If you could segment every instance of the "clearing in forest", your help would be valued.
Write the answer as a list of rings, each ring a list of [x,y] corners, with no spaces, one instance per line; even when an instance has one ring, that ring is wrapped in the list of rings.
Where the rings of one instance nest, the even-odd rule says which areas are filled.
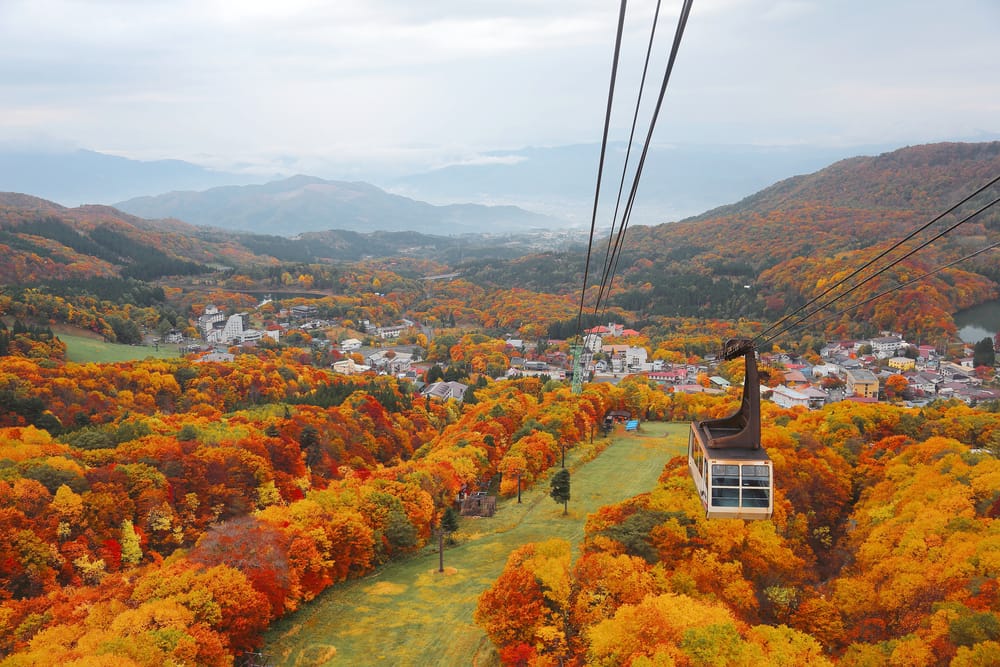
[[[563,516],[563,507],[550,498],[547,477],[522,494],[522,504],[518,505],[515,498],[501,501],[493,518],[462,518],[456,537],[459,543],[445,550],[445,573],[439,575],[437,550],[429,548],[412,558],[388,564],[367,577],[335,586],[295,613],[275,623],[267,633],[264,651],[271,665],[487,665],[496,664],[495,651],[483,632],[472,621],[479,595],[500,575],[509,553],[526,543],[561,537],[575,545],[581,541],[587,513],[653,489],[668,459],[685,453],[688,423],[646,423],[638,433],[615,433],[611,446],[589,463],[582,460],[589,448],[582,444],[567,454],[567,466],[571,471],[571,497],[568,516]]]
[[[72,362],[83,363],[109,363],[138,360],[142,360],[148,357],[163,358],[178,358],[178,345],[160,345],[158,349],[150,346],[111,343],[85,336],[63,333],[57,333],[58,338],[67,345],[67,359]]]

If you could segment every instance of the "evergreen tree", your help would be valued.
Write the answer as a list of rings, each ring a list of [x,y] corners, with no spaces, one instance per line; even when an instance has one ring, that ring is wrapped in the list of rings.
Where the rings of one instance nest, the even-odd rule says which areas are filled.
[[[553,476],[550,485],[550,496],[557,502],[564,504],[564,515],[568,513],[568,502],[570,498],[570,474],[567,469],[562,468]]]
[[[983,366],[993,367],[996,363],[996,354],[994,348],[993,338],[987,337],[975,344],[974,349],[973,365],[976,367]]]

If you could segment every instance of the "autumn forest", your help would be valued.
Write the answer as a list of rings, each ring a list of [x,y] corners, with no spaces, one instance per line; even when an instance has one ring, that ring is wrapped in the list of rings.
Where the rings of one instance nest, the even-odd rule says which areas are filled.
[[[207,231],[178,221],[147,221],[104,207],[67,208],[24,195],[0,195],[0,665],[118,666],[283,664],[259,653],[273,623],[390,563],[433,550],[465,493],[498,495],[500,514],[522,488],[548,488],[565,452],[597,440],[596,455],[617,441],[604,416],[618,410],[646,421],[682,422],[730,415],[740,403],[741,365],[714,360],[723,339],[754,336],[1000,170],[1000,143],[925,146],[845,161],[691,220],[631,230],[607,311],[581,316],[584,327],[620,321],[651,361],[693,368],[697,391],[678,391],[641,372],[623,372],[574,393],[566,376],[584,268],[580,249],[482,252],[460,263],[393,249],[384,256],[319,256],[293,239]],[[682,456],[666,464],[655,488],[586,516],[583,541],[527,542],[509,553],[501,575],[482,590],[472,619],[488,639],[492,665],[990,665],[1000,654],[1000,402],[938,398],[912,405],[891,384],[877,401],[832,401],[817,409],[762,404],[762,443],[775,467],[774,516],[768,521],[707,520]],[[931,347],[944,360],[966,356],[953,317],[961,309],[997,299],[1000,273],[991,254],[936,269],[1000,238],[1000,215],[987,213],[884,274],[823,322],[794,328],[767,346],[765,380],[774,387],[785,363],[818,363],[826,343],[892,332]],[[214,313],[239,314],[260,337],[252,343],[209,344]],[[361,345],[385,360],[414,355],[410,373],[342,372],[368,363]],[[135,350],[130,362],[82,358],[70,342],[82,338],[107,348]],[[441,379],[468,387],[461,400],[427,395],[421,388]],[[868,304],[865,298],[931,270],[933,275]],[[985,386],[996,386],[995,357],[974,372]],[[711,374],[737,388],[709,392]],[[537,362],[543,374],[510,372]]]

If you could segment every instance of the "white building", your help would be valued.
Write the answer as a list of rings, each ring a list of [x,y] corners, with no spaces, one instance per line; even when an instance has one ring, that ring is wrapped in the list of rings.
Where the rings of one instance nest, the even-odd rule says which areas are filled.
[[[197,326],[201,332],[203,337],[207,338],[210,333],[214,330],[216,323],[225,321],[226,317],[224,313],[219,310],[215,305],[207,305],[204,312],[198,319]]]
[[[399,338],[401,334],[407,327],[400,325],[396,325],[398,326],[382,327],[377,328],[377,335],[383,339],[390,339]]]
[[[585,335],[583,342],[584,347],[591,352],[595,354],[602,351],[603,343],[602,337],[595,333],[590,333]]]
[[[787,408],[791,408],[799,406],[809,408],[809,396],[796,390],[783,385],[779,385],[773,389],[771,395],[773,402],[782,407]]]
[[[362,347],[362,341],[353,338],[349,338],[341,342],[340,347],[342,352],[347,352],[357,350]]]
[[[647,363],[648,354],[646,349],[643,347],[630,346],[626,351],[626,365],[630,368],[641,368],[643,364]]]
[[[221,336],[222,342],[241,341],[244,330],[244,314],[233,314],[226,320],[226,324],[222,331]]]
[[[831,363],[825,363],[823,364],[818,364],[812,367],[812,374],[815,378],[831,376],[836,376],[841,372],[841,368],[837,364]]]
[[[869,341],[872,348],[873,354],[881,359],[886,359],[890,357],[895,356],[898,351],[906,347],[907,343],[899,337],[895,336],[885,336],[874,338]]]
[[[234,355],[227,352],[214,351],[195,360],[195,363],[214,362],[222,362],[222,363],[234,361]]]
[[[447,400],[453,398],[461,402],[469,386],[458,382],[439,381],[431,384],[425,387],[422,392],[424,395],[443,400]]]
[[[260,341],[264,337],[265,333],[263,331],[255,329],[249,329],[243,331],[240,336],[241,343],[251,343]]]
[[[371,370],[366,366],[356,364],[352,359],[343,359],[333,363],[331,367],[334,372],[346,375],[351,375],[363,373]]]

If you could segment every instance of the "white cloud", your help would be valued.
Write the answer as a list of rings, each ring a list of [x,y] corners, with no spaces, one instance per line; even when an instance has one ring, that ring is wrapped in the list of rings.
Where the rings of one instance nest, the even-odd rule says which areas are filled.
[[[0,5],[0,139],[10,139],[27,130],[87,146],[147,157],[213,156],[214,163],[274,164],[274,156],[297,156],[300,164],[407,164],[442,164],[499,149],[596,141],[600,139],[618,3],[582,0],[569,4],[514,0],[498,4],[457,0],[333,2],[322,0],[1,0]],[[994,28],[1000,24],[1000,6],[993,0],[957,0],[945,11],[932,0],[821,3],[802,0],[706,0],[695,4],[657,129],[657,140],[796,143],[871,142],[891,137],[910,143],[973,131],[1000,132],[1000,59],[996,58]],[[618,139],[626,135],[654,2],[630,3],[614,128]],[[656,65],[662,67],[680,1],[663,2]]]

